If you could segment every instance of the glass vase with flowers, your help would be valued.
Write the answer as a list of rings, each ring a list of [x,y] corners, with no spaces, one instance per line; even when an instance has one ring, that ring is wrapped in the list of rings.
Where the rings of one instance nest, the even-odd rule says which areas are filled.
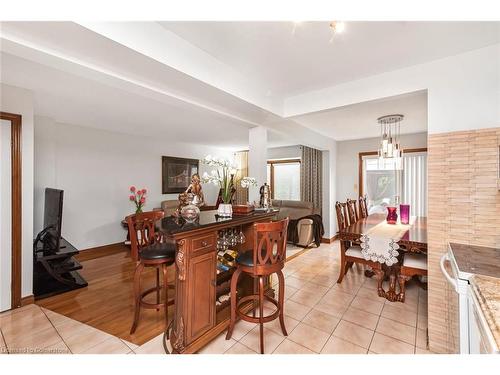
[[[146,198],[147,190],[145,189],[136,189],[136,187],[131,185],[130,190],[131,195],[129,196],[129,200],[135,203],[136,209],[135,213],[138,214],[143,212],[143,208],[146,203]]]

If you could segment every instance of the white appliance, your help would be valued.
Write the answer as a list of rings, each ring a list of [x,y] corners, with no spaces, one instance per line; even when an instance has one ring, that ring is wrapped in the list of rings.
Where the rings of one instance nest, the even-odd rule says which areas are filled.
[[[443,255],[440,261],[441,270],[448,281],[448,283],[445,295],[449,304],[448,309],[448,343],[450,352],[465,354],[494,353],[500,353],[496,343],[471,286],[469,285],[469,281],[473,274],[460,269],[450,247],[447,253]]]
[[[500,354],[498,346],[486,320],[476,296],[471,286],[469,286],[469,291],[468,295],[469,299],[469,354]]]

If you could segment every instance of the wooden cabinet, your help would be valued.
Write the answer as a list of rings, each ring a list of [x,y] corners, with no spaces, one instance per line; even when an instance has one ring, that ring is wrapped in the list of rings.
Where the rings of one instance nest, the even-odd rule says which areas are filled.
[[[216,265],[217,261],[215,248],[211,248],[208,252],[194,257],[189,261],[188,283],[187,296],[188,294],[187,307],[186,343],[190,343],[200,336],[215,325],[216,289],[215,283],[216,279]]]
[[[245,245],[236,247],[236,251],[244,251],[252,248],[253,240],[253,223],[270,221],[276,212],[258,213],[234,217],[230,220],[213,220],[215,212],[202,212],[200,216],[200,223],[205,221],[205,225],[193,226],[171,233],[172,222],[166,222],[161,230],[177,243],[176,262],[176,268],[174,318],[170,340],[175,353],[194,353],[210,342],[226,329],[229,323],[229,306],[224,306],[217,308],[216,300],[217,280],[217,253],[216,244],[218,231],[234,227],[241,227],[247,239]],[[239,284],[242,288],[243,294],[253,289],[253,282],[242,276]]]

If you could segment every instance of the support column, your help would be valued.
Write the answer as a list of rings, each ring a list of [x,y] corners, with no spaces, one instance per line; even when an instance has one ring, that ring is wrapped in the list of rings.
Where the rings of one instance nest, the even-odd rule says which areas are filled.
[[[336,197],[336,142],[332,141],[328,149],[322,152],[322,165],[323,171],[322,188],[323,192],[322,197],[322,214],[324,227],[325,231],[324,238],[330,239],[335,236],[337,231],[335,207]]]
[[[249,202],[259,201],[259,189],[267,180],[267,128],[259,126],[249,130],[249,154],[248,158],[249,172],[249,176],[255,178],[258,186],[249,188]]]

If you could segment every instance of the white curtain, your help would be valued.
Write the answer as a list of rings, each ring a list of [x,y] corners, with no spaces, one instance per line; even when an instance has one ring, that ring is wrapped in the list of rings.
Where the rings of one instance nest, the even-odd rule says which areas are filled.
[[[401,199],[401,203],[410,204],[411,216],[427,216],[427,155],[426,151],[421,153],[412,153],[404,154],[403,159],[403,166]]]
[[[394,163],[391,159],[386,159],[384,165],[380,166],[378,160],[378,156],[363,156],[363,192],[368,195],[369,214],[376,213],[385,213],[387,205],[396,204],[396,197],[400,196],[399,203],[410,204],[410,212],[412,216],[427,216],[427,152],[419,152],[417,153],[408,153],[403,155],[403,171],[395,170]]]

